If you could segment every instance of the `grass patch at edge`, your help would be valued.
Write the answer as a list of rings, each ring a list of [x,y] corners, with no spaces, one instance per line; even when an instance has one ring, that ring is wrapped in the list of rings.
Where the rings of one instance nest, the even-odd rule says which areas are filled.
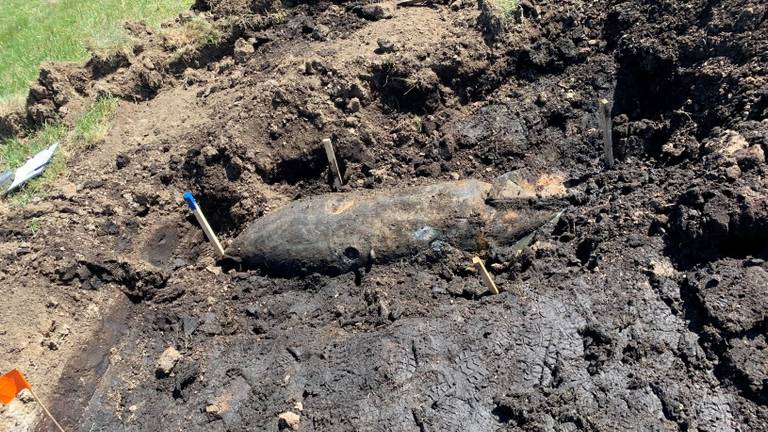
[[[518,8],[519,4],[518,0],[492,0],[493,2],[499,9],[503,14],[506,19],[512,16]]]
[[[172,18],[192,6],[193,0],[57,0],[1,0],[0,8],[0,101],[21,93],[26,93],[29,83],[37,77],[40,64],[44,61],[84,61],[90,56],[87,47],[106,47],[124,44],[130,39],[123,27],[125,20],[142,21],[153,27],[159,27],[160,23]]]
[[[60,176],[66,169],[67,162],[74,153],[92,147],[100,140],[106,136],[111,125],[111,121],[118,105],[118,99],[110,96],[98,99],[87,109],[76,118],[74,126],[70,129],[59,123],[45,125],[25,140],[14,138],[6,140],[0,144],[0,171],[16,168],[21,165],[35,153],[58,141],[59,148],[41,176],[31,180],[24,186],[7,197],[8,202],[13,206],[23,206],[36,199],[45,197],[52,182]]]

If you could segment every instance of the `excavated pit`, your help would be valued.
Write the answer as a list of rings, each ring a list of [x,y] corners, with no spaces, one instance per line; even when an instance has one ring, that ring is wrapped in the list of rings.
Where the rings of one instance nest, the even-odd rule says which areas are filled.
[[[548,431],[662,430],[679,431],[768,431],[766,301],[768,215],[765,153],[768,149],[768,7],[755,0],[645,2],[525,1],[510,20],[501,22],[487,2],[359,3],[198,0],[191,11],[156,33],[131,25],[141,47],[84,66],[45,65],[23,112],[0,119],[0,133],[68,117],[75,108],[106,92],[122,98],[111,130],[104,142],[73,157],[69,171],[45,201],[0,215],[0,281],[13,290],[14,312],[0,318],[0,344],[11,347],[0,366],[34,365],[31,378],[60,377],[44,393],[68,430],[191,431],[280,430],[280,414],[296,413],[301,431]],[[277,278],[267,269],[219,262],[180,197],[190,189],[226,245],[253,221],[334,192],[320,140],[330,137],[342,162],[344,196],[358,198],[471,179],[488,184],[508,171],[561,172],[570,195],[557,205],[562,215],[512,247],[462,248],[436,242],[348,272],[289,266]],[[194,16],[220,31],[219,43],[178,49],[167,41]],[[617,166],[609,171],[602,162],[602,135],[595,115],[601,97],[611,102]],[[479,251],[502,293],[491,296],[470,261]],[[157,358],[171,345],[182,355],[169,373],[157,373]],[[333,253],[358,262],[370,251],[346,242]],[[40,307],[30,319],[14,315],[25,303]]]

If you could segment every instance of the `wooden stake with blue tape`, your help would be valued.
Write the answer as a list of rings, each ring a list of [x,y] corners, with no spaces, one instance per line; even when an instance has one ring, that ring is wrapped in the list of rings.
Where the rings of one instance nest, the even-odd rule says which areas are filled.
[[[191,192],[185,192],[183,195],[184,199],[193,213],[208,239],[213,245],[218,254],[223,257],[225,253],[223,248],[217,237],[213,231],[199,206]]]

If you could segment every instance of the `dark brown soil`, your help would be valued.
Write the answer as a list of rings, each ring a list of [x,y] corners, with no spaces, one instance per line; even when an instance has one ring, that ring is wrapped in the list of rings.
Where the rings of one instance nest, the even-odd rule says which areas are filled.
[[[2,216],[2,283],[47,286],[67,319],[76,321],[85,303],[103,307],[109,331],[91,339],[84,355],[73,344],[57,385],[47,392],[68,430],[213,431],[278,430],[278,415],[291,410],[300,416],[300,430],[551,431],[677,430],[684,431],[768,431],[768,203],[765,156],[768,144],[768,6],[756,0],[693,1],[522,1],[519,13],[505,22],[471,1],[371,5],[321,2],[282,5],[256,1],[198,0],[194,12],[215,23],[224,35],[220,44],[179,51],[160,33],[133,26],[143,42],[122,58],[94,59],[84,68],[46,66],[28,102],[28,122],[67,117],[77,105],[107,91],[125,99],[106,142],[75,160],[66,181],[77,190]],[[503,293],[491,297],[472,268],[470,252],[440,247],[357,275],[275,277],[214,262],[213,252],[180,199],[190,189],[225,242],[237,235],[248,222],[295,199],[333,191],[321,142],[327,136],[336,143],[348,192],[425,184],[457,178],[491,179],[516,168],[565,172],[575,193],[559,221],[545,227],[521,253],[493,249],[485,259]],[[617,163],[614,169],[604,167],[596,104],[600,97],[611,101]],[[169,376],[156,375],[156,360],[171,345],[183,355]],[[95,293],[125,294],[130,303],[107,303]],[[30,217],[40,218],[41,228],[33,238],[24,228]],[[21,349],[8,362],[28,360]],[[16,341],[12,327],[0,340]],[[168,28],[184,26],[183,16]]]

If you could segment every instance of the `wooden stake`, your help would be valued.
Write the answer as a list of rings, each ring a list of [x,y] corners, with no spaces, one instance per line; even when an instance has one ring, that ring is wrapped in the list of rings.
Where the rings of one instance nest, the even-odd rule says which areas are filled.
[[[184,192],[184,198],[203,230],[207,238],[213,245],[219,256],[224,256],[225,254],[224,249],[213,231],[191,192]]]
[[[612,136],[612,120],[610,114],[609,100],[603,98],[598,101],[598,107],[599,111],[598,118],[603,135],[604,149],[606,164],[609,169],[614,166],[614,160]]]
[[[56,426],[60,432],[66,432],[62,427],[52,415],[39,397],[35,393],[31,388],[32,387],[27,387],[32,396],[35,400],[41,407],[45,413]]]
[[[331,171],[334,176],[334,184],[337,190],[339,189],[343,183],[338,163],[335,154],[331,140],[326,138],[322,140],[323,145],[328,159]]]
[[[491,293],[495,295],[499,294],[499,291],[496,285],[491,276],[487,271],[482,261],[479,257],[475,256],[473,259],[473,263],[481,274],[482,277],[485,284],[491,292]]]

